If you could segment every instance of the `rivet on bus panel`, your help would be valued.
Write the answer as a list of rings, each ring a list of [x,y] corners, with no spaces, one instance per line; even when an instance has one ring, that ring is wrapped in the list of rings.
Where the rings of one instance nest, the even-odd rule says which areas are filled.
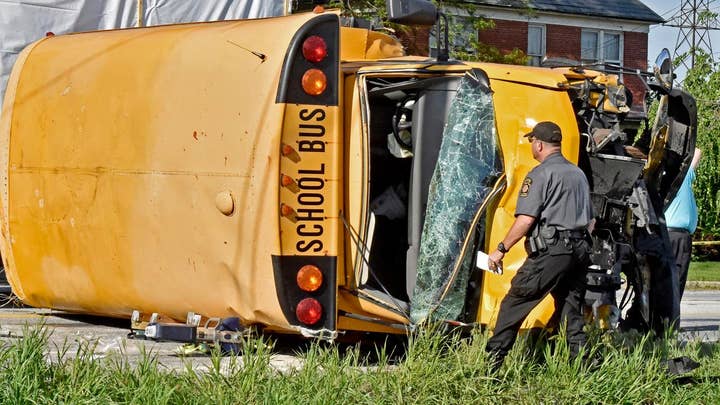
[[[225,190],[218,193],[215,200],[216,207],[223,215],[229,216],[233,214],[234,210],[234,199],[230,191]]]

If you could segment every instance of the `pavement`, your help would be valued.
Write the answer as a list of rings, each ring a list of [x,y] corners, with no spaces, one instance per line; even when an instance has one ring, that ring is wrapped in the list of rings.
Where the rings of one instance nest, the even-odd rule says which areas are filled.
[[[128,338],[130,320],[125,320],[101,317],[78,315],[47,309],[25,308],[0,309],[0,345],[22,338],[28,332],[28,328],[44,325],[49,333],[47,359],[51,362],[58,362],[62,353],[63,359],[74,358],[80,353],[89,354],[95,359],[107,359],[111,362],[120,355],[132,365],[136,365],[144,356],[149,355],[157,358],[159,366],[164,370],[183,371],[189,368],[199,372],[205,372],[215,368],[210,355],[199,353],[184,355],[178,354],[182,344],[174,342],[160,342]],[[291,354],[281,352],[271,355],[270,366],[281,372],[288,372],[301,367],[302,363],[298,357]],[[221,373],[229,373],[230,369],[237,366],[236,359],[230,356],[220,358]]]
[[[210,370],[213,366],[211,357],[207,355],[184,356],[178,353],[181,344],[170,342],[157,342],[146,340],[128,339],[129,320],[77,315],[47,309],[25,308],[0,308],[0,343],[8,343],[21,338],[28,332],[28,327],[44,325],[50,334],[47,355],[48,361],[58,361],[61,352],[67,358],[75,357],[80,352],[92,350],[91,357],[98,359],[111,359],[122,355],[130,364],[137,364],[146,352],[157,357],[160,367],[169,370],[181,371],[189,368],[200,372]],[[680,340],[687,341],[719,342],[720,338],[720,289],[704,290],[686,291],[682,302]],[[289,350],[273,351],[269,365],[279,372],[287,372],[302,366],[302,361]],[[221,371],[229,371],[235,360],[231,357],[223,357],[220,362]]]
[[[715,289],[711,290],[685,290],[681,304],[681,339],[688,340],[699,340],[712,342],[716,342],[720,340],[720,289]]]

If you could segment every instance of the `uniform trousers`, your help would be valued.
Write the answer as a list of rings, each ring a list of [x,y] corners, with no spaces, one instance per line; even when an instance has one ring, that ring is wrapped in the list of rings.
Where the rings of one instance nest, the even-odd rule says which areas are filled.
[[[688,230],[677,228],[668,228],[670,242],[675,259],[676,267],[675,269],[678,276],[678,301],[680,301],[684,292],[688,274],[689,264],[691,260],[692,240],[692,235]]]
[[[548,249],[532,257],[528,257],[512,280],[510,290],[501,303],[493,335],[488,341],[486,350],[495,356],[496,368],[500,365],[516,341],[521,324],[531,311],[547,294],[551,294],[555,302],[555,318],[560,315],[561,325],[565,323],[569,347],[572,355],[577,355],[580,349],[586,343],[586,336],[583,329],[584,321],[582,310],[585,290],[587,269],[590,264],[590,246],[584,239],[561,239],[552,244],[548,244]]]

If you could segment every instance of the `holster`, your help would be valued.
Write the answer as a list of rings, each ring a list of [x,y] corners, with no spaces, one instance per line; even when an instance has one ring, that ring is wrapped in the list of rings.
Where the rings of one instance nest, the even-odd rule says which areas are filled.
[[[555,227],[547,227],[536,222],[530,234],[526,236],[525,245],[526,253],[531,257],[547,250],[547,246],[548,242],[555,243],[557,236],[557,232]]]
[[[556,226],[541,225],[539,228],[540,239],[543,239],[544,242],[552,245],[556,243],[558,239],[558,232]]]

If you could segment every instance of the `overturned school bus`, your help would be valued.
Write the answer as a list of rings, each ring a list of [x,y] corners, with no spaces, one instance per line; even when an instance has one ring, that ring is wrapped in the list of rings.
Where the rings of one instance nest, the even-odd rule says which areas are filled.
[[[542,68],[440,60],[403,55],[400,43],[385,34],[342,25],[338,12],[322,12],[256,20],[198,23],[52,36],[31,44],[20,55],[9,80],[0,127],[2,186],[2,255],[13,290],[26,304],[83,313],[133,318],[134,328],[150,337],[185,340],[224,339],[208,332],[229,322],[201,323],[203,319],[234,319],[233,329],[288,333],[331,339],[353,331],[399,333],[429,317],[454,323],[491,325],[510,281],[526,254],[520,243],[507,254],[502,276],[477,270],[474,253],[496,246],[512,222],[516,197],[525,174],[536,164],[523,137],[538,121],[554,121],[563,129],[563,154],[585,171],[591,183],[597,225],[594,234],[593,264],[588,275],[587,312],[600,321],[614,323],[619,315],[615,295],[624,272],[635,298],[629,317],[648,327],[673,318],[667,306],[666,265],[662,208],[671,198],[689,164],[695,140],[695,109],[692,97],[672,87],[667,57],[654,75],[642,74],[661,101],[657,120],[639,138],[622,127],[630,102],[618,74],[584,67]],[[433,23],[437,17],[433,5],[409,2],[409,16],[390,12],[395,21]],[[523,326],[545,328],[554,305],[549,296]]]

